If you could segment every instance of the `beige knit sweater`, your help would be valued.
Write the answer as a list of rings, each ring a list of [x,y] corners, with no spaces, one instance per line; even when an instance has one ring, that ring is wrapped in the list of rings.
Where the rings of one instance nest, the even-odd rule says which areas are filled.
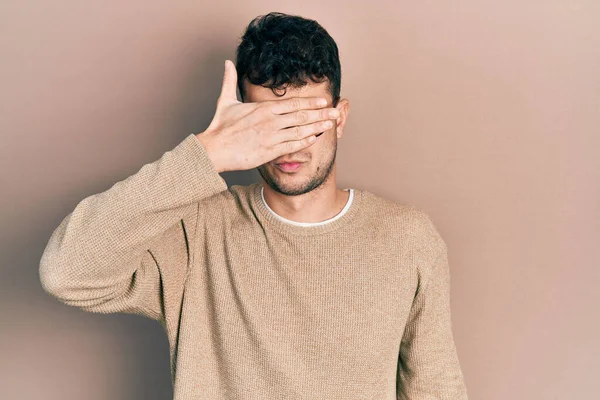
[[[468,397],[452,334],[450,304],[450,276],[446,245],[427,213],[412,205],[387,200],[363,189],[355,189],[351,206],[337,219],[315,226],[296,226],[276,217],[261,198],[261,184],[227,186],[211,162],[205,149],[192,133],[171,150],[105,191],[83,199],[54,231],[40,261],[40,278],[43,289],[63,303],[94,313],[135,313],[160,321],[169,339],[174,400],[243,399],[357,399],[464,400]]]

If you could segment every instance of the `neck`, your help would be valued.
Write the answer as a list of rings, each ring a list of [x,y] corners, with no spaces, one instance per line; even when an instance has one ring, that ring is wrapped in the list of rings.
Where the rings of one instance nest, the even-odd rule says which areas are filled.
[[[286,219],[297,222],[304,222],[311,223],[324,221],[334,217],[341,212],[347,203],[350,193],[348,190],[338,189],[335,184],[329,185],[323,184],[316,189],[301,195],[293,196],[287,196],[276,191],[263,181],[263,194],[266,204],[277,214]]]

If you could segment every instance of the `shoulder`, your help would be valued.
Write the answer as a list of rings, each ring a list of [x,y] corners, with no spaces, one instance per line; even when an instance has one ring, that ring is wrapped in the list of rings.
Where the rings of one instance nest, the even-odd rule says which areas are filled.
[[[216,225],[226,226],[230,226],[241,221],[246,221],[252,214],[250,203],[251,203],[252,191],[254,185],[230,185],[227,189],[202,200],[198,206],[200,217],[204,224],[209,223],[213,229]]]
[[[200,204],[224,206],[229,204],[230,205],[242,202],[243,203],[248,203],[252,194],[252,188],[257,184],[252,184],[250,185],[233,185],[229,186],[226,190],[221,191],[207,198],[201,200]]]
[[[441,248],[445,247],[445,243],[435,222],[431,216],[424,208],[408,202],[387,198],[369,191],[364,190],[363,194],[366,206],[371,219],[381,228],[385,228],[390,235],[396,236],[399,241],[404,245],[409,243],[418,247],[425,251],[437,252]]]

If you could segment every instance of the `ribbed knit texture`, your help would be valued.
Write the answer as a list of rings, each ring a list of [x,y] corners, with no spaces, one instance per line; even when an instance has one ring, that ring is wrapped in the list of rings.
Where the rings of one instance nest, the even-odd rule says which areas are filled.
[[[467,400],[467,393],[453,338],[450,308],[450,275],[446,245],[429,216],[416,206],[388,200],[365,190],[355,188],[352,204],[340,217],[322,225],[303,226],[287,223],[269,211],[261,197],[261,184],[227,186],[211,162],[203,145],[192,133],[171,150],[107,190],[83,199],[54,231],[40,261],[40,278],[43,289],[65,304],[96,313],[133,313],[160,321],[169,339],[174,400],[258,399],[354,399]]]

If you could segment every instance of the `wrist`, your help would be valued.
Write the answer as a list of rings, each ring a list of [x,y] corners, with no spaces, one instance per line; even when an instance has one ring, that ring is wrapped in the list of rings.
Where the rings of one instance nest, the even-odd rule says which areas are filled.
[[[217,151],[213,145],[212,146],[213,142],[210,136],[205,132],[196,134],[196,137],[204,148],[213,166],[218,173],[224,172],[224,168],[221,165],[218,155]]]

